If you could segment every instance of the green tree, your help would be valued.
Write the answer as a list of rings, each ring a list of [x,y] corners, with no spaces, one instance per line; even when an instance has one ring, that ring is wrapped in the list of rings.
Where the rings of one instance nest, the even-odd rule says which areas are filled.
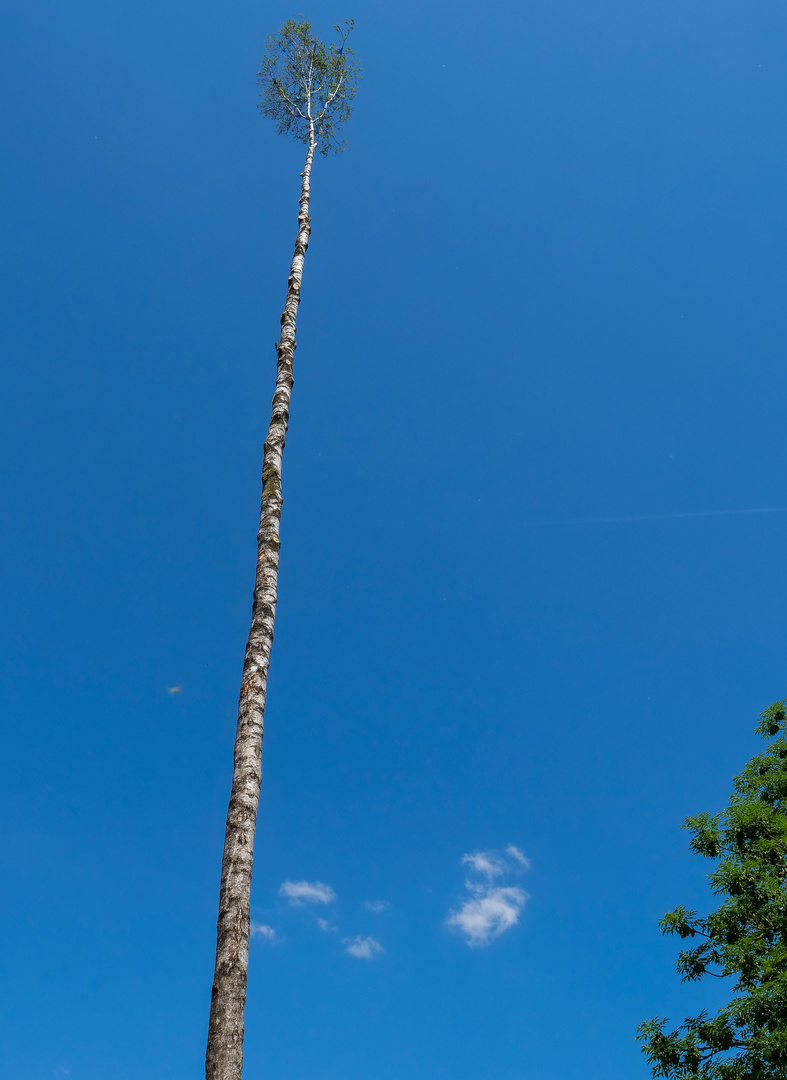
[[[730,980],[731,1000],[712,1017],[705,1011],[687,1019],[673,1031],[664,1031],[668,1020],[655,1018],[639,1027],[638,1035],[655,1077],[696,1077],[705,1080],[762,1080],[787,1077],[787,701],[778,701],[763,712],[756,731],[771,742],[766,751],[754,757],[736,779],[728,807],[717,815],[702,814],[687,819],[684,827],[691,831],[691,850],[717,862],[709,878],[714,895],[724,898],[718,910],[705,917],[679,906],[659,923],[664,934],[679,936],[691,946],[678,953],[677,968],[684,981],[696,981],[707,975]]]
[[[315,150],[326,154],[344,149],[337,133],[349,116],[360,70],[346,42],[353,24],[337,27],[338,43],[326,45],[315,37],[308,21],[287,20],[276,35],[269,36],[259,77],[262,113],[276,121],[279,133],[290,133],[307,146],[299,203],[298,228],[281,325],[280,341],[276,344],[277,370],[271,417],[264,448],[258,553],[250,629],[241,678],[232,785],[226,827],[220,888],[215,971],[212,992],[206,1060],[206,1080],[242,1080],[244,1021],[250,930],[250,896],[254,840],[261,779],[261,755],[267,680],[276,609],[280,545],[279,536],[282,501],[281,467],[289,414],[296,336],[296,317],[301,294],[303,268],[311,229],[309,210],[311,174]]]

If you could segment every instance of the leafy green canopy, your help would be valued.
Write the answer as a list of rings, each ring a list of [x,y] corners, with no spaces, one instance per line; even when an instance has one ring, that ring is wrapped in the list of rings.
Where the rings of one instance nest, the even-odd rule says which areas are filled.
[[[351,105],[362,72],[346,42],[354,25],[352,20],[346,20],[345,27],[335,26],[340,42],[326,45],[315,37],[308,21],[287,20],[282,25],[278,35],[268,35],[265,55],[258,76],[261,92],[260,108],[266,116],[276,121],[278,134],[292,133],[296,139],[308,144],[312,135],[323,155],[344,150],[347,144],[338,140],[338,130],[351,114]]]
[[[696,1077],[706,1080],[762,1080],[787,1077],[787,701],[776,702],[761,714],[757,732],[773,740],[765,753],[754,757],[737,778],[727,809],[716,815],[703,814],[688,818],[685,825],[693,835],[690,845],[693,851],[718,862],[709,879],[714,894],[725,898],[717,911],[703,918],[680,906],[660,922],[663,933],[689,940],[693,945],[680,953],[676,965],[684,981],[696,981],[707,975],[733,979],[733,998],[711,1019],[706,1012],[686,1019],[676,1030],[664,1033],[667,1020],[654,1019],[640,1026],[638,1034],[655,1076],[675,1078]]]

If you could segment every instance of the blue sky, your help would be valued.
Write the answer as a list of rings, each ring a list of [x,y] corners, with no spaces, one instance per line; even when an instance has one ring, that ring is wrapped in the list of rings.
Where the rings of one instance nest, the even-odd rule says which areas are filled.
[[[345,11],[318,0],[302,10],[322,33],[349,15],[365,73],[344,156],[317,161],[285,479],[280,599],[270,685],[254,885],[246,1075],[274,1080],[629,1080],[650,1075],[632,1036],[640,1020],[714,1005],[716,988],[681,988],[656,920],[674,905],[707,906],[706,867],[688,855],[684,815],[725,805],[732,776],[759,745],[751,731],[759,710],[786,693],[783,622],[787,512],[737,513],[787,506],[784,462],[787,19],[783,4],[716,1],[358,4]],[[2,1073],[27,1080],[184,1080],[201,1075],[212,968],[218,882],[239,676],[250,606],[262,446],[273,383],[274,347],[295,231],[301,147],[278,137],[256,109],[255,75],[267,35],[298,10],[262,3],[8,0],[3,10],[2,319],[2,641]]]

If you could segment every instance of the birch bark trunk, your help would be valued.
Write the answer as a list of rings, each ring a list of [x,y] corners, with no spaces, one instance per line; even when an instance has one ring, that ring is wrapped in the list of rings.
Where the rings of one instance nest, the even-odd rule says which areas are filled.
[[[226,826],[220,889],[215,970],[212,992],[206,1059],[206,1080],[242,1080],[244,1023],[250,929],[250,895],[255,830],[261,783],[261,755],[267,682],[276,608],[280,544],[279,535],[282,501],[281,470],[293,380],[297,309],[299,305],[303,267],[311,229],[309,211],[311,169],[316,145],[314,123],[310,121],[308,150],[303,172],[297,235],[277,348],[277,376],[270,423],[264,446],[258,552],[250,631],[243,664],[234,755],[234,770]]]

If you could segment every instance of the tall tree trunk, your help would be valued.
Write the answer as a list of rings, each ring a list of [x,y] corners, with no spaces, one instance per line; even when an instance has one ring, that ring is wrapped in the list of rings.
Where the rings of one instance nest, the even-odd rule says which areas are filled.
[[[292,387],[297,315],[304,261],[311,229],[309,215],[310,177],[315,147],[314,127],[311,123],[309,145],[303,172],[297,235],[277,348],[277,376],[270,423],[264,447],[258,553],[251,622],[242,674],[234,755],[234,770],[226,827],[220,888],[215,971],[212,992],[206,1060],[206,1080],[242,1080],[244,1022],[250,930],[250,897],[254,840],[261,781],[261,755],[268,669],[274,631],[280,547],[279,532],[282,502],[281,469]]]

